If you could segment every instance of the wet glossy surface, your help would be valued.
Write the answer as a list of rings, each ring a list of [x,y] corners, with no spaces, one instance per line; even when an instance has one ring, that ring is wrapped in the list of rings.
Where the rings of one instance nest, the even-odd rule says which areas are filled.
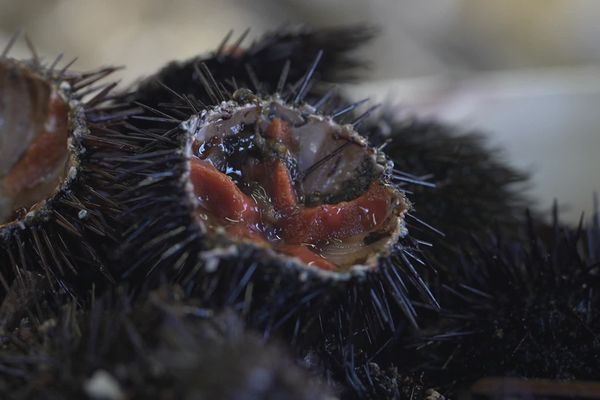
[[[367,259],[373,250],[369,248],[368,235],[389,228],[390,217],[398,204],[397,193],[378,179],[373,180],[364,191],[351,199],[330,203],[315,200],[320,194],[306,191],[307,186],[315,186],[315,181],[307,184],[302,172],[310,170],[303,158],[314,163],[320,148],[308,148],[313,155],[304,154],[296,129],[288,119],[273,115],[265,123],[252,125],[244,121],[226,128],[234,134],[208,134],[194,143],[190,177],[198,203],[198,215],[209,229],[222,230],[231,238],[247,241],[263,247],[269,247],[280,253],[323,270],[341,271]],[[335,166],[342,164],[344,153],[325,167],[333,170],[325,178],[331,188],[340,186]],[[367,159],[369,149],[359,143],[350,143],[348,155]],[[332,135],[330,148],[346,142]],[[360,164],[351,160],[344,163],[355,167]],[[301,125],[302,132],[307,132],[309,126]],[[334,252],[351,254],[336,255]],[[338,171],[346,176],[348,172]],[[306,200],[311,197],[310,205]]]

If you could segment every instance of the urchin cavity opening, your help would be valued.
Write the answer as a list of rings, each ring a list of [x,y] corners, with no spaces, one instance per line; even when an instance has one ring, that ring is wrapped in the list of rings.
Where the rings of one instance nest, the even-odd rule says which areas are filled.
[[[404,231],[403,217],[409,206],[403,195],[384,180],[386,164],[381,162],[381,155],[348,125],[339,125],[330,118],[317,115],[307,107],[290,106],[275,98],[263,100],[255,99],[247,104],[239,104],[234,101],[223,103],[215,109],[192,118],[182,125],[192,134],[190,169],[190,179],[197,202],[196,216],[209,231],[234,242],[245,242],[271,250],[280,255],[323,270],[343,272],[357,265],[375,267],[379,256],[388,252]]]
[[[0,63],[0,226],[21,219],[27,212],[40,206],[53,194],[66,175],[68,159],[68,120],[69,108],[55,86],[27,64],[4,58]]]

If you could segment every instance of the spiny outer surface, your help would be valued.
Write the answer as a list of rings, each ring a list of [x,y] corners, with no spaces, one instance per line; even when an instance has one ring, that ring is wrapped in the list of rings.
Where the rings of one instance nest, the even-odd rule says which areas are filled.
[[[464,252],[460,263],[454,265],[441,293],[444,301],[443,318],[437,321],[436,326],[427,330],[418,352],[425,357],[424,368],[429,369],[434,380],[441,384],[449,385],[464,384],[485,376],[510,376],[532,378],[595,380],[600,370],[600,225],[597,214],[588,228],[571,229],[560,226],[556,217],[552,227],[539,229],[530,219],[527,226],[527,241],[516,242],[501,235],[493,236],[484,241],[479,240],[474,249]]]
[[[436,184],[434,189],[413,184],[410,195],[420,218],[435,226],[445,237],[418,226],[412,228],[420,231],[419,238],[435,243],[430,252],[435,255],[441,269],[447,263],[457,259],[459,248],[476,236],[493,231],[516,235],[523,220],[524,210],[531,205],[522,191],[527,183],[527,175],[513,168],[505,162],[497,149],[490,148],[481,134],[461,131],[459,128],[433,121],[410,118],[398,120],[391,107],[380,115],[368,121],[362,129],[363,133],[370,138],[374,146],[383,145],[386,153],[394,162],[396,169],[409,172],[416,178],[426,179]]]
[[[230,311],[214,316],[211,310],[199,307],[193,300],[185,298],[177,287],[165,287],[160,290],[145,294],[134,300],[118,290],[102,296],[86,311],[73,304],[66,304],[57,309],[50,304],[41,303],[31,309],[28,317],[22,320],[16,329],[2,336],[0,351],[0,392],[3,398],[18,399],[104,398],[119,399],[198,399],[330,399],[327,389],[295,363],[278,345],[264,345],[258,336],[245,330],[243,322]]]
[[[120,117],[118,107],[105,108],[108,95],[115,84],[98,84],[98,81],[112,73],[115,68],[104,68],[90,73],[74,73],[69,70],[70,63],[60,70],[57,66],[61,58],[57,58],[50,66],[44,66],[34,53],[34,59],[29,61],[11,61],[26,66],[45,78],[62,93],[69,105],[69,148],[74,161],[65,180],[44,206],[15,223],[4,226],[0,231],[0,260],[1,292],[6,293],[12,284],[24,286],[24,270],[46,277],[45,286],[56,292],[65,292],[75,296],[77,292],[84,292],[96,281],[98,285],[113,280],[105,260],[104,246],[109,247],[116,242],[112,228],[105,215],[109,211],[115,209],[115,205],[103,195],[102,186],[105,182],[103,165],[96,149],[99,139],[94,136]]]
[[[260,328],[266,337],[276,334],[286,336],[301,353],[311,346],[336,352],[351,346],[366,354],[374,354],[390,341],[394,341],[415,323],[416,310],[412,298],[419,295],[435,309],[436,304],[419,271],[424,269],[418,244],[409,237],[396,245],[393,256],[381,260],[376,272],[353,276],[348,279],[324,279],[319,275],[280,261],[275,262],[260,251],[249,246],[218,247],[206,246],[205,233],[191,217],[187,187],[187,158],[185,147],[187,140],[179,124],[195,112],[214,106],[230,98],[230,93],[205,69],[197,68],[193,71],[202,75],[193,93],[195,99],[202,99],[202,103],[165,88],[171,95],[170,102],[158,109],[142,104],[148,111],[141,119],[144,124],[132,123],[128,134],[118,138],[124,145],[110,158],[120,186],[113,196],[127,210],[122,217],[129,227],[120,252],[127,261],[123,263],[123,277],[133,282],[166,279],[178,281],[188,295],[196,297],[208,307],[230,306],[240,311],[251,326]],[[318,57],[310,61],[308,70],[296,83],[286,71],[273,80],[280,82],[292,82],[280,96],[300,106],[310,93],[310,83],[317,68]],[[346,117],[357,105],[339,108],[338,117]],[[338,375],[346,379],[346,365],[335,365]]]
[[[128,189],[117,196],[130,212],[131,226],[122,254],[131,256],[125,276],[149,277],[166,273],[213,305],[236,304],[248,313],[255,324],[262,325],[267,332],[292,323],[295,337],[302,337],[302,325],[328,324],[347,325],[352,332],[354,323],[369,325],[371,335],[381,331],[394,331],[397,324],[403,325],[401,314],[414,318],[415,311],[410,301],[409,284],[422,291],[425,298],[431,296],[417,271],[418,251],[407,237],[398,243],[390,257],[380,260],[380,267],[374,272],[324,279],[322,275],[278,261],[272,260],[255,247],[243,245],[221,248],[203,238],[205,234],[194,220],[187,187],[187,158],[184,150],[187,142],[185,131],[177,127],[151,130],[153,136],[143,137],[145,131],[134,132],[131,137],[135,140],[142,139],[137,146],[144,149],[145,154],[135,156],[134,161],[143,157],[147,164],[132,173],[127,172],[134,165],[121,164],[123,184]],[[336,316],[334,321],[319,314],[330,312],[328,304],[332,305]],[[366,307],[370,311],[360,312],[361,307]],[[352,313],[340,312],[347,307]],[[414,262],[409,261],[408,257],[416,257]],[[302,313],[310,321],[303,321]]]
[[[259,93],[272,93],[276,91],[286,90],[306,73],[317,54],[322,50],[323,56],[313,84],[312,92],[308,96],[323,94],[318,82],[329,82],[336,83],[356,79],[358,70],[366,64],[351,55],[351,51],[362,45],[374,36],[374,29],[362,26],[345,26],[347,27],[313,29],[302,27],[281,29],[265,35],[245,48],[243,44],[246,32],[237,39],[232,39],[230,35],[226,36],[218,49],[209,55],[196,57],[184,62],[172,62],[155,75],[148,78],[140,84],[131,98],[153,107],[161,103],[173,101],[173,95],[163,85],[181,95],[187,95],[207,105],[212,104],[212,99],[207,94],[202,79],[203,63],[218,83],[231,90],[240,87],[245,87]],[[282,70],[286,70],[287,79],[279,89]]]

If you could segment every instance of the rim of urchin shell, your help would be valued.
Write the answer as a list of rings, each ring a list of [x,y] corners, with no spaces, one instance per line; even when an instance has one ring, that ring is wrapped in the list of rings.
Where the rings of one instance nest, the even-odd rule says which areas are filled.
[[[113,106],[108,106],[111,90],[116,86],[116,82],[103,83],[102,80],[120,68],[108,67],[84,73],[71,72],[71,68],[76,58],[59,68],[63,55],[58,56],[47,66],[39,57],[29,39],[25,38],[31,53],[31,59],[20,60],[9,57],[10,50],[20,35],[20,31],[13,36],[0,56],[0,62],[7,60],[24,67],[54,88],[68,109],[67,172],[54,190],[46,198],[34,204],[35,209],[21,218],[0,225],[0,250],[2,259],[0,273],[3,289],[7,292],[15,277],[18,283],[23,284],[22,270],[45,275],[49,286],[74,295],[72,283],[76,286],[84,282],[76,282],[80,275],[98,273],[109,281],[113,280],[102,256],[92,237],[102,240],[112,235],[106,228],[104,211],[115,206],[100,193],[101,189],[94,187],[93,181],[99,177],[89,159],[95,157],[89,151],[94,140],[93,130],[120,119],[123,115]],[[72,279],[71,284],[64,281],[69,275]],[[82,285],[87,288],[92,282]]]
[[[242,89],[232,94],[232,99],[222,102],[218,105],[193,116],[188,120],[181,123],[181,128],[185,131],[186,141],[186,155],[188,162],[182,178],[186,183],[187,198],[189,202],[188,207],[194,208],[197,203],[189,178],[190,170],[191,145],[196,131],[208,126],[213,118],[219,118],[227,114],[233,115],[248,108],[256,108],[260,111],[275,105],[284,108],[286,112],[293,113],[298,117],[311,122],[323,123],[337,127],[341,131],[348,134],[352,139],[363,142],[362,144],[367,147],[366,139],[356,132],[352,124],[339,125],[330,115],[316,114],[316,109],[310,105],[297,103],[290,106],[278,95],[266,97],[258,97],[248,90]],[[394,251],[393,247],[399,240],[407,235],[406,223],[404,214],[412,208],[402,191],[397,191],[405,211],[395,217],[396,222],[393,232],[389,233],[389,239],[382,246],[384,251],[362,263],[352,265],[349,269],[341,271],[333,271],[325,270],[303,262],[296,258],[286,256],[276,251],[271,247],[259,247],[236,240],[231,241],[223,247],[218,247],[211,251],[218,252],[222,249],[232,249],[234,257],[236,246],[249,247],[256,251],[264,251],[271,259],[278,259],[285,258],[284,267],[299,268],[301,272],[305,270],[324,279],[346,280],[363,275],[379,267],[379,259],[388,256]],[[392,175],[392,167],[378,149],[374,148],[375,153],[373,157],[377,162],[384,161],[386,165],[380,165],[384,170],[382,174],[384,178]],[[220,232],[214,234],[215,239],[226,240],[225,234]],[[392,181],[385,182],[392,186]],[[238,97],[238,92],[244,93]],[[366,265],[373,262],[375,265]],[[241,97],[240,101],[235,99]]]

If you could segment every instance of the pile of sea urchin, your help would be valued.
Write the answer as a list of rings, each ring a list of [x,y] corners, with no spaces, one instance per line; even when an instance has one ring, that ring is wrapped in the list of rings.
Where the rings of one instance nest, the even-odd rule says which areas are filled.
[[[357,78],[364,64],[351,53],[375,34],[364,26],[315,30],[303,28],[274,32],[245,47],[246,32],[231,44],[229,34],[213,53],[170,65],[126,91],[118,91],[110,80],[114,67],[79,74],[59,58],[47,63],[33,52],[29,61],[10,58],[10,42],[0,58],[0,394],[6,399],[73,398],[110,399],[424,399],[478,392],[473,383],[490,376],[562,380],[596,380],[600,372],[600,228],[598,220],[573,228],[527,215],[528,201],[514,186],[526,182],[526,175],[505,164],[486,144],[482,136],[430,121],[398,119],[392,111],[350,102],[330,85]]]

